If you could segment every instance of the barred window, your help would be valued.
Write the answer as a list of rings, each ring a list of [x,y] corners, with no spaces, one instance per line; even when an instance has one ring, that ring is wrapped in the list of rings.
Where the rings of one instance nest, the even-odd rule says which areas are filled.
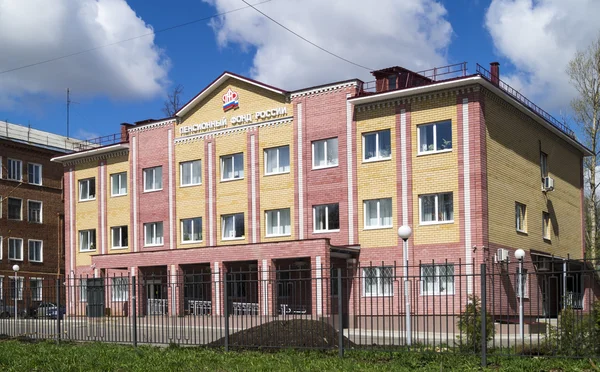
[[[422,294],[454,294],[454,264],[450,264],[446,265],[421,265],[421,282],[422,286],[421,290]]]
[[[394,269],[390,266],[383,266],[381,267],[373,267],[363,268],[363,290],[364,296],[389,296],[393,294]]]

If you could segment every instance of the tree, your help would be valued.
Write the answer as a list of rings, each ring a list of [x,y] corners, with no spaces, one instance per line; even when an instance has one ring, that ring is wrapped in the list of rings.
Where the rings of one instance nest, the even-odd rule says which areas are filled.
[[[586,175],[588,197],[587,204],[587,232],[586,236],[587,250],[590,258],[594,259],[598,258],[598,242],[599,234],[598,217],[599,213],[598,192],[599,183],[596,178],[596,168],[598,164],[598,157],[600,150],[600,33],[586,50],[577,52],[573,59],[569,63],[567,70],[572,85],[576,88],[578,95],[571,103],[576,122],[581,126],[584,137],[584,141],[593,154],[593,155],[584,159],[584,171]]]
[[[181,103],[180,100],[183,93],[183,85],[179,84],[173,88],[172,92],[168,94],[168,98],[164,101],[164,105],[162,110],[164,114],[168,117],[173,117],[180,108]]]

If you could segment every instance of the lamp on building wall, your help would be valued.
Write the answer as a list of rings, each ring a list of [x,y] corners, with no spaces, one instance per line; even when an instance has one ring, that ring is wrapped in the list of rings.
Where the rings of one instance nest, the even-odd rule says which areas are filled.
[[[15,327],[15,333],[16,331],[16,326],[18,310],[18,294],[19,290],[18,277],[18,272],[20,269],[19,265],[15,264],[12,268],[14,272],[14,284],[15,282],[14,289],[14,307]]]
[[[405,287],[404,291],[405,301],[406,341],[407,345],[410,346],[412,342],[411,331],[411,313],[410,294],[409,290],[408,269],[408,240],[412,234],[412,229],[406,225],[402,225],[398,230],[398,235],[403,241],[403,248],[404,270],[404,281]]]
[[[524,291],[523,264],[523,260],[525,256],[525,251],[522,249],[517,249],[514,254],[519,263],[518,282],[519,310],[519,329],[521,340],[524,343],[524,329],[523,308]]]

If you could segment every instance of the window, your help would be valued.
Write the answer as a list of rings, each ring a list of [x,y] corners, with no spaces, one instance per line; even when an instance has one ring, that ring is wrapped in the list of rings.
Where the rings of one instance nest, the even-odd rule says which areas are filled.
[[[180,185],[184,186],[201,185],[201,160],[194,160],[196,161],[180,162]]]
[[[392,198],[386,198],[380,199],[368,200],[364,201],[364,206],[365,228],[375,228],[392,227]]]
[[[113,277],[112,280],[112,301],[116,302],[120,302],[127,301],[129,297],[128,293],[129,293],[128,281],[128,277]]]
[[[201,216],[196,218],[184,219],[181,220],[182,238],[182,243],[202,242],[202,220]]]
[[[144,224],[145,238],[145,246],[155,246],[163,244],[163,222],[155,222],[149,223]]]
[[[290,212],[290,208],[285,209],[271,210],[265,212],[266,218],[266,236],[287,236],[291,235]]]
[[[269,175],[274,174],[287,173],[290,171],[290,167],[289,146],[285,145],[287,146],[283,146],[264,150],[265,168],[265,174]]]
[[[315,141],[312,143],[313,159],[313,169],[318,168],[322,168],[336,166],[338,165],[338,138],[330,138],[330,139]]]
[[[81,201],[94,200],[95,198],[95,178],[91,178],[87,179],[81,180],[79,182],[79,200]]]
[[[419,195],[420,221],[421,224],[425,224],[446,223],[453,222],[453,193],[438,193],[440,194]]]
[[[363,134],[363,161],[373,161],[387,159],[391,159],[391,144],[390,129],[369,133]]]
[[[543,152],[540,152],[540,167],[542,180],[542,182],[545,177],[548,177],[548,169],[547,158],[547,154]]]
[[[144,191],[153,191],[162,190],[162,165],[157,167],[149,168],[143,170],[144,186]]]
[[[127,194],[127,172],[120,172],[122,173],[111,174],[111,196],[119,196]]]
[[[543,239],[549,240],[551,239],[550,220],[550,214],[547,212],[542,212],[542,219]]]
[[[363,290],[364,296],[389,296],[393,295],[394,270],[393,267],[387,266],[380,267],[373,267],[363,268]]]
[[[240,154],[229,155],[221,157],[221,180],[224,181],[229,180],[240,179],[244,178],[244,174],[243,153],[238,153]]]
[[[9,157],[8,162],[8,173],[7,177],[9,180],[22,181],[22,161],[20,160],[10,159]]]
[[[339,294],[338,281],[339,276],[338,275],[338,269],[336,268],[331,268],[330,273],[330,277],[331,281],[330,286],[331,284],[331,295],[336,298]]]
[[[396,85],[397,80],[397,76],[395,75],[392,75],[388,76],[388,90],[392,90],[397,89],[397,83]]]
[[[527,269],[523,269],[522,274],[522,281],[523,279],[522,288],[520,285],[521,281],[521,277],[519,274],[518,268],[515,270],[517,270],[515,274],[515,293],[518,299],[519,298],[528,298],[528,276]],[[522,289],[522,294],[521,292]]]
[[[42,202],[36,201],[30,201],[32,200],[28,201],[28,221],[34,223],[42,223]]]
[[[112,243],[112,249],[123,249],[128,247],[128,226],[122,226],[111,227]]]
[[[42,301],[42,292],[43,282],[42,278],[30,278],[30,284],[31,300],[34,301]]]
[[[42,185],[42,165],[33,163],[28,163],[28,180],[29,184]]]
[[[239,214],[223,215],[221,219],[222,229],[222,239],[226,240],[229,239],[239,239],[244,238],[245,234],[244,215],[243,213],[237,213]]]
[[[9,238],[8,241],[9,245],[8,252],[8,259],[11,260],[22,261],[23,259],[23,239],[17,238]]]
[[[440,152],[444,151],[448,151],[452,149],[452,133],[451,120],[437,123],[424,125],[420,125],[418,128],[418,141],[419,145],[418,150],[419,154]]]
[[[435,295],[442,294],[454,294],[454,265],[450,264],[446,265],[421,265],[421,290],[422,294],[431,294]]]
[[[313,208],[314,232],[329,231],[339,231],[339,204],[335,203],[336,204],[331,204],[315,206]]]
[[[8,219],[21,220],[22,220],[22,200],[20,199],[12,198],[8,198]]]
[[[43,242],[40,240],[30,240],[32,239],[28,240],[29,261],[32,262],[43,262]]]
[[[80,279],[80,301],[83,302],[87,302],[87,279]]]
[[[23,294],[24,278],[22,277],[18,277],[16,278],[17,280],[15,284],[15,280],[14,276],[10,277],[11,293],[12,298],[15,299],[19,300],[23,300]]]
[[[289,297],[293,290],[293,283],[291,280],[291,271],[283,271],[277,270],[278,283],[277,284],[277,297]]]
[[[79,231],[79,244],[81,252],[92,251],[96,250],[96,229],[91,229],[89,230],[83,230]]]
[[[527,229],[526,218],[526,205],[516,202],[515,205],[515,215],[516,229],[519,233],[520,232],[526,233]]]

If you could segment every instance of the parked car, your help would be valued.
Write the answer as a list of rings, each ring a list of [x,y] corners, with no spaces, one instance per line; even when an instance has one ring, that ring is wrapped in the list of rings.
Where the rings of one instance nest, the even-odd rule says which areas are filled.
[[[3,301],[5,300],[0,300],[0,318],[10,318],[14,317],[15,310],[14,305],[15,304],[7,304]],[[19,308],[17,309],[19,317],[23,317],[23,318],[27,317],[28,313],[26,309]]]
[[[57,305],[51,302],[41,302],[34,310],[34,315],[38,317],[48,317],[49,313],[52,309],[56,309]]]

